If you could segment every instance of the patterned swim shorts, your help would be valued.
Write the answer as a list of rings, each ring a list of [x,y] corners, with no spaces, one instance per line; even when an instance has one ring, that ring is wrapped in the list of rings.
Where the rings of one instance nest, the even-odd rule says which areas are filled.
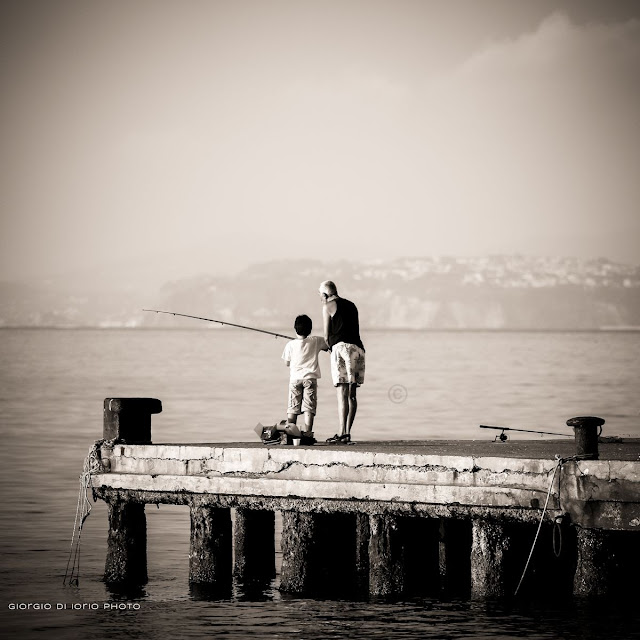
[[[356,345],[349,343],[341,342],[334,345],[331,350],[331,373],[334,386],[341,384],[355,384],[359,386],[364,383],[365,367],[365,351]]]
[[[298,415],[302,413],[309,412],[315,416],[317,408],[317,379],[310,379],[304,379],[290,380],[287,414]]]

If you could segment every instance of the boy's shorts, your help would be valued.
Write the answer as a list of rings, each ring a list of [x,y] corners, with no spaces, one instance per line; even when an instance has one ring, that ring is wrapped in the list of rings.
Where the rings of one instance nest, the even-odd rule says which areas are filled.
[[[331,373],[334,386],[341,384],[355,384],[359,386],[364,383],[365,367],[365,354],[364,350],[356,345],[349,343],[341,342],[334,345],[331,350]]]
[[[317,408],[317,379],[313,378],[306,379],[290,380],[289,391],[288,406],[287,413],[296,415],[307,412],[315,415]]]

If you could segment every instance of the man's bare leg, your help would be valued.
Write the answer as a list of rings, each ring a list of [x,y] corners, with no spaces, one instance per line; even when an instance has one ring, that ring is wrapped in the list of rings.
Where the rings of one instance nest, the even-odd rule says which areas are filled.
[[[348,412],[346,424],[346,433],[350,435],[351,429],[356,415],[357,409],[357,401],[356,394],[357,386],[354,382],[353,384],[346,385],[348,392]]]
[[[336,388],[337,392],[339,426],[339,435],[342,436],[347,432],[347,427],[349,411],[349,384],[340,383]]]

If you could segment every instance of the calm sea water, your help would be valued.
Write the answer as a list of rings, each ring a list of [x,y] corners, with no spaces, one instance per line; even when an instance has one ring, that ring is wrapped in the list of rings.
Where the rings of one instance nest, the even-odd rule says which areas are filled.
[[[225,327],[208,330],[0,330],[0,393],[2,512],[2,578],[0,582],[3,628],[14,638],[298,638],[592,638],[625,639],[640,636],[640,617],[636,609],[612,603],[602,610],[577,603],[513,603],[508,606],[463,601],[353,602],[289,598],[278,594],[278,578],[261,597],[248,598],[237,588],[229,599],[212,603],[190,595],[188,584],[189,514],[185,507],[147,508],[150,581],[141,594],[114,594],[101,581],[106,551],[106,506],[98,501],[83,529],[80,586],[63,587],[78,494],[78,478],[87,450],[102,434],[102,404],[104,397],[145,396],[161,398],[164,412],[153,417],[153,442],[212,442],[253,441],[255,423],[270,424],[285,417],[288,371],[280,359],[285,341]],[[360,390],[354,439],[492,439],[495,433],[477,428],[480,423],[571,434],[564,421],[576,415],[597,415],[606,419],[604,435],[640,437],[640,333],[369,332],[363,336],[367,350],[366,382]],[[328,355],[323,354],[316,436],[322,440],[337,431],[335,395],[329,379]],[[9,606],[51,605],[52,609],[13,610]],[[114,603],[138,608],[111,609]],[[514,432],[513,438],[533,436]]]

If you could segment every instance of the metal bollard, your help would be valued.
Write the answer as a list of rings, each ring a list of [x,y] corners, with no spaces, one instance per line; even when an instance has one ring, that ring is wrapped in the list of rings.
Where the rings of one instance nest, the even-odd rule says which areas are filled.
[[[570,418],[566,423],[569,426],[574,428],[576,445],[576,451],[577,455],[596,460],[599,458],[598,447],[598,439],[602,432],[602,426],[605,422],[603,418],[588,416]]]
[[[124,441],[128,444],[151,444],[151,415],[162,412],[162,405],[160,400],[153,398],[105,398],[104,405],[103,439],[108,440],[116,439]]]

